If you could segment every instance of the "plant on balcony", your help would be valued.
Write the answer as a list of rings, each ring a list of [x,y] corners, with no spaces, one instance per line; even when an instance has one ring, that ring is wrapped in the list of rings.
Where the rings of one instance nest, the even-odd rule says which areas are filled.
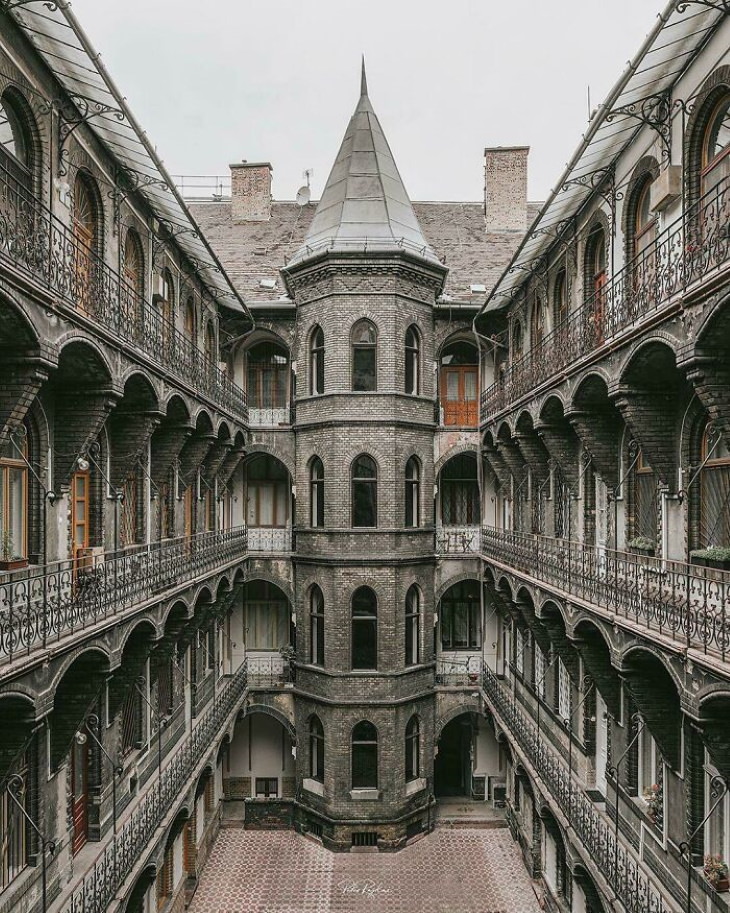
[[[291,644],[288,644],[279,648],[279,653],[283,660],[283,666],[282,675],[285,682],[294,682],[294,663],[296,652],[294,648]]]
[[[647,808],[647,813],[652,823],[657,823],[660,819],[663,808],[663,790],[661,785],[657,784],[653,785],[645,789],[643,794],[643,798]]]
[[[12,534],[10,530],[6,529],[2,532],[1,548],[2,546],[2,556],[0,559],[0,570],[14,570],[25,566],[28,562],[23,557],[14,553],[14,546]]]
[[[695,550],[690,553],[691,562],[698,565],[725,570],[730,570],[730,548],[713,546],[705,549]]]
[[[644,555],[653,556],[655,552],[655,542],[646,537],[639,536],[631,540],[627,543],[629,550],[635,553]]]
[[[727,864],[720,854],[706,854],[704,861],[704,875],[707,880],[717,892],[727,892],[730,888],[729,874]]]

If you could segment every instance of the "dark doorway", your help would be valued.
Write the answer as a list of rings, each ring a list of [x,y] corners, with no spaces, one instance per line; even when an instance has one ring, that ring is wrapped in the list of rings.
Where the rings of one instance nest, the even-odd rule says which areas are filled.
[[[438,752],[435,759],[434,770],[435,793],[437,797],[460,796],[471,796],[471,768],[472,722],[469,714],[464,714],[449,722],[444,728],[438,741]]]

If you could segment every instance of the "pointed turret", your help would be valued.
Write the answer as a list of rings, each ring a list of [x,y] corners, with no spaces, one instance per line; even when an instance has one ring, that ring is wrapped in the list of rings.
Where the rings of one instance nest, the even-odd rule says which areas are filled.
[[[303,245],[290,261],[290,266],[322,251],[369,251],[403,249],[435,263],[440,262],[425,239],[395,163],[391,150],[369,99],[365,66],[363,57],[361,79],[361,95],[348,127]]]

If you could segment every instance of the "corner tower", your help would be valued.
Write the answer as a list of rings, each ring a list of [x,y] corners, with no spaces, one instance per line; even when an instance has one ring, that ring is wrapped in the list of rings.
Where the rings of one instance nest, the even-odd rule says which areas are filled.
[[[369,96],[363,64],[361,93],[305,240],[284,271],[284,279],[297,308],[297,386],[295,399],[297,530],[295,557],[297,640],[296,723],[298,735],[297,776],[301,824],[321,834],[326,844],[338,850],[375,840],[383,848],[398,848],[409,835],[422,832],[430,815],[434,749],[434,441],[437,413],[435,375],[434,305],[447,273],[424,237]]]

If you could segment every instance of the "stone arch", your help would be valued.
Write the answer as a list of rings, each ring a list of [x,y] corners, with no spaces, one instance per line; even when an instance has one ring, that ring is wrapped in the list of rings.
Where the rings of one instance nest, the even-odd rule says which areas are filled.
[[[243,462],[244,467],[249,463],[258,455],[265,454],[279,461],[287,470],[291,478],[295,478],[295,465],[292,457],[281,448],[275,444],[259,441],[249,443],[250,444]]]
[[[101,701],[103,686],[109,674],[109,656],[100,646],[92,646],[67,659],[60,675],[56,675],[51,693],[53,702],[52,721],[50,732],[50,770],[56,770],[68,753],[74,736],[85,715],[96,701]]]
[[[279,722],[286,730],[293,744],[296,744],[296,731],[294,725],[286,715],[276,708],[262,703],[248,703],[248,698],[243,716],[239,714],[239,718],[244,718],[256,713],[261,713],[270,716]]]
[[[141,410],[159,413],[163,412],[163,402],[158,388],[160,384],[137,366],[129,366],[120,377],[120,383],[123,387],[125,402],[128,398],[133,406]]]
[[[624,201],[622,209],[622,226],[624,242],[624,262],[628,263],[633,258],[634,254],[632,247],[638,200],[640,193],[646,181],[655,181],[659,174],[659,165],[655,157],[648,155],[641,158],[634,167],[628,181],[624,193]]]
[[[9,291],[3,290],[0,296],[0,339],[7,339],[15,355],[20,351],[27,355],[40,353],[40,333],[25,304],[16,295]],[[3,348],[7,345],[4,341]]]
[[[476,443],[462,441],[450,447],[443,453],[440,456],[434,467],[434,474],[437,476],[448,462],[453,458],[464,453],[473,453],[476,457],[479,452],[479,447]]]
[[[181,596],[169,603],[163,610],[160,617],[160,630],[165,630],[174,617],[187,620],[193,617],[194,611],[194,600]]]
[[[114,379],[115,373],[107,353],[96,341],[77,330],[71,330],[58,339],[58,351],[59,357],[56,382],[63,380],[74,385],[83,385],[85,389],[91,386],[102,389],[112,387],[119,388],[119,384]]]
[[[118,652],[121,657],[128,642],[134,636],[138,636],[148,628],[152,639],[156,639],[159,633],[158,629],[151,617],[146,617],[137,620],[126,629],[123,633],[118,646]]]
[[[163,410],[166,414],[167,419],[179,422],[182,424],[192,424],[191,412],[188,404],[185,398],[179,392],[171,391],[162,404]]]
[[[454,586],[459,583],[467,581],[473,581],[479,583],[479,575],[473,572],[465,571],[457,574],[442,582],[439,586],[434,595],[436,605],[438,605],[445,594]]]
[[[494,727],[494,720],[491,713],[486,710],[481,710],[467,694],[459,698],[459,702],[454,706],[450,707],[442,716],[437,719],[434,732],[434,742],[437,743],[446,725],[461,716],[466,715],[475,715],[482,718]],[[420,715],[416,714],[421,719]]]
[[[145,907],[145,896],[156,880],[158,868],[155,862],[149,862],[144,868],[135,881],[127,896],[126,903],[124,907],[124,913],[144,913]]]
[[[249,584],[258,581],[266,582],[275,586],[285,595],[291,607],[295,606],[295,595],[294,591],[286,580],[278,575],[263,568],[256,568],[254,572],[250,576],[246,576],[242,583]]]
[[[687,121],[683,143],[684,157],[683,170],[685,189],[685,210],[689,209],[699,199],[700,191],[701,148],[705,132],[716,104],[725,93],[730,91],[730,66],[724,65],[716,68],[704,81],[695,96],[692,111]]]

